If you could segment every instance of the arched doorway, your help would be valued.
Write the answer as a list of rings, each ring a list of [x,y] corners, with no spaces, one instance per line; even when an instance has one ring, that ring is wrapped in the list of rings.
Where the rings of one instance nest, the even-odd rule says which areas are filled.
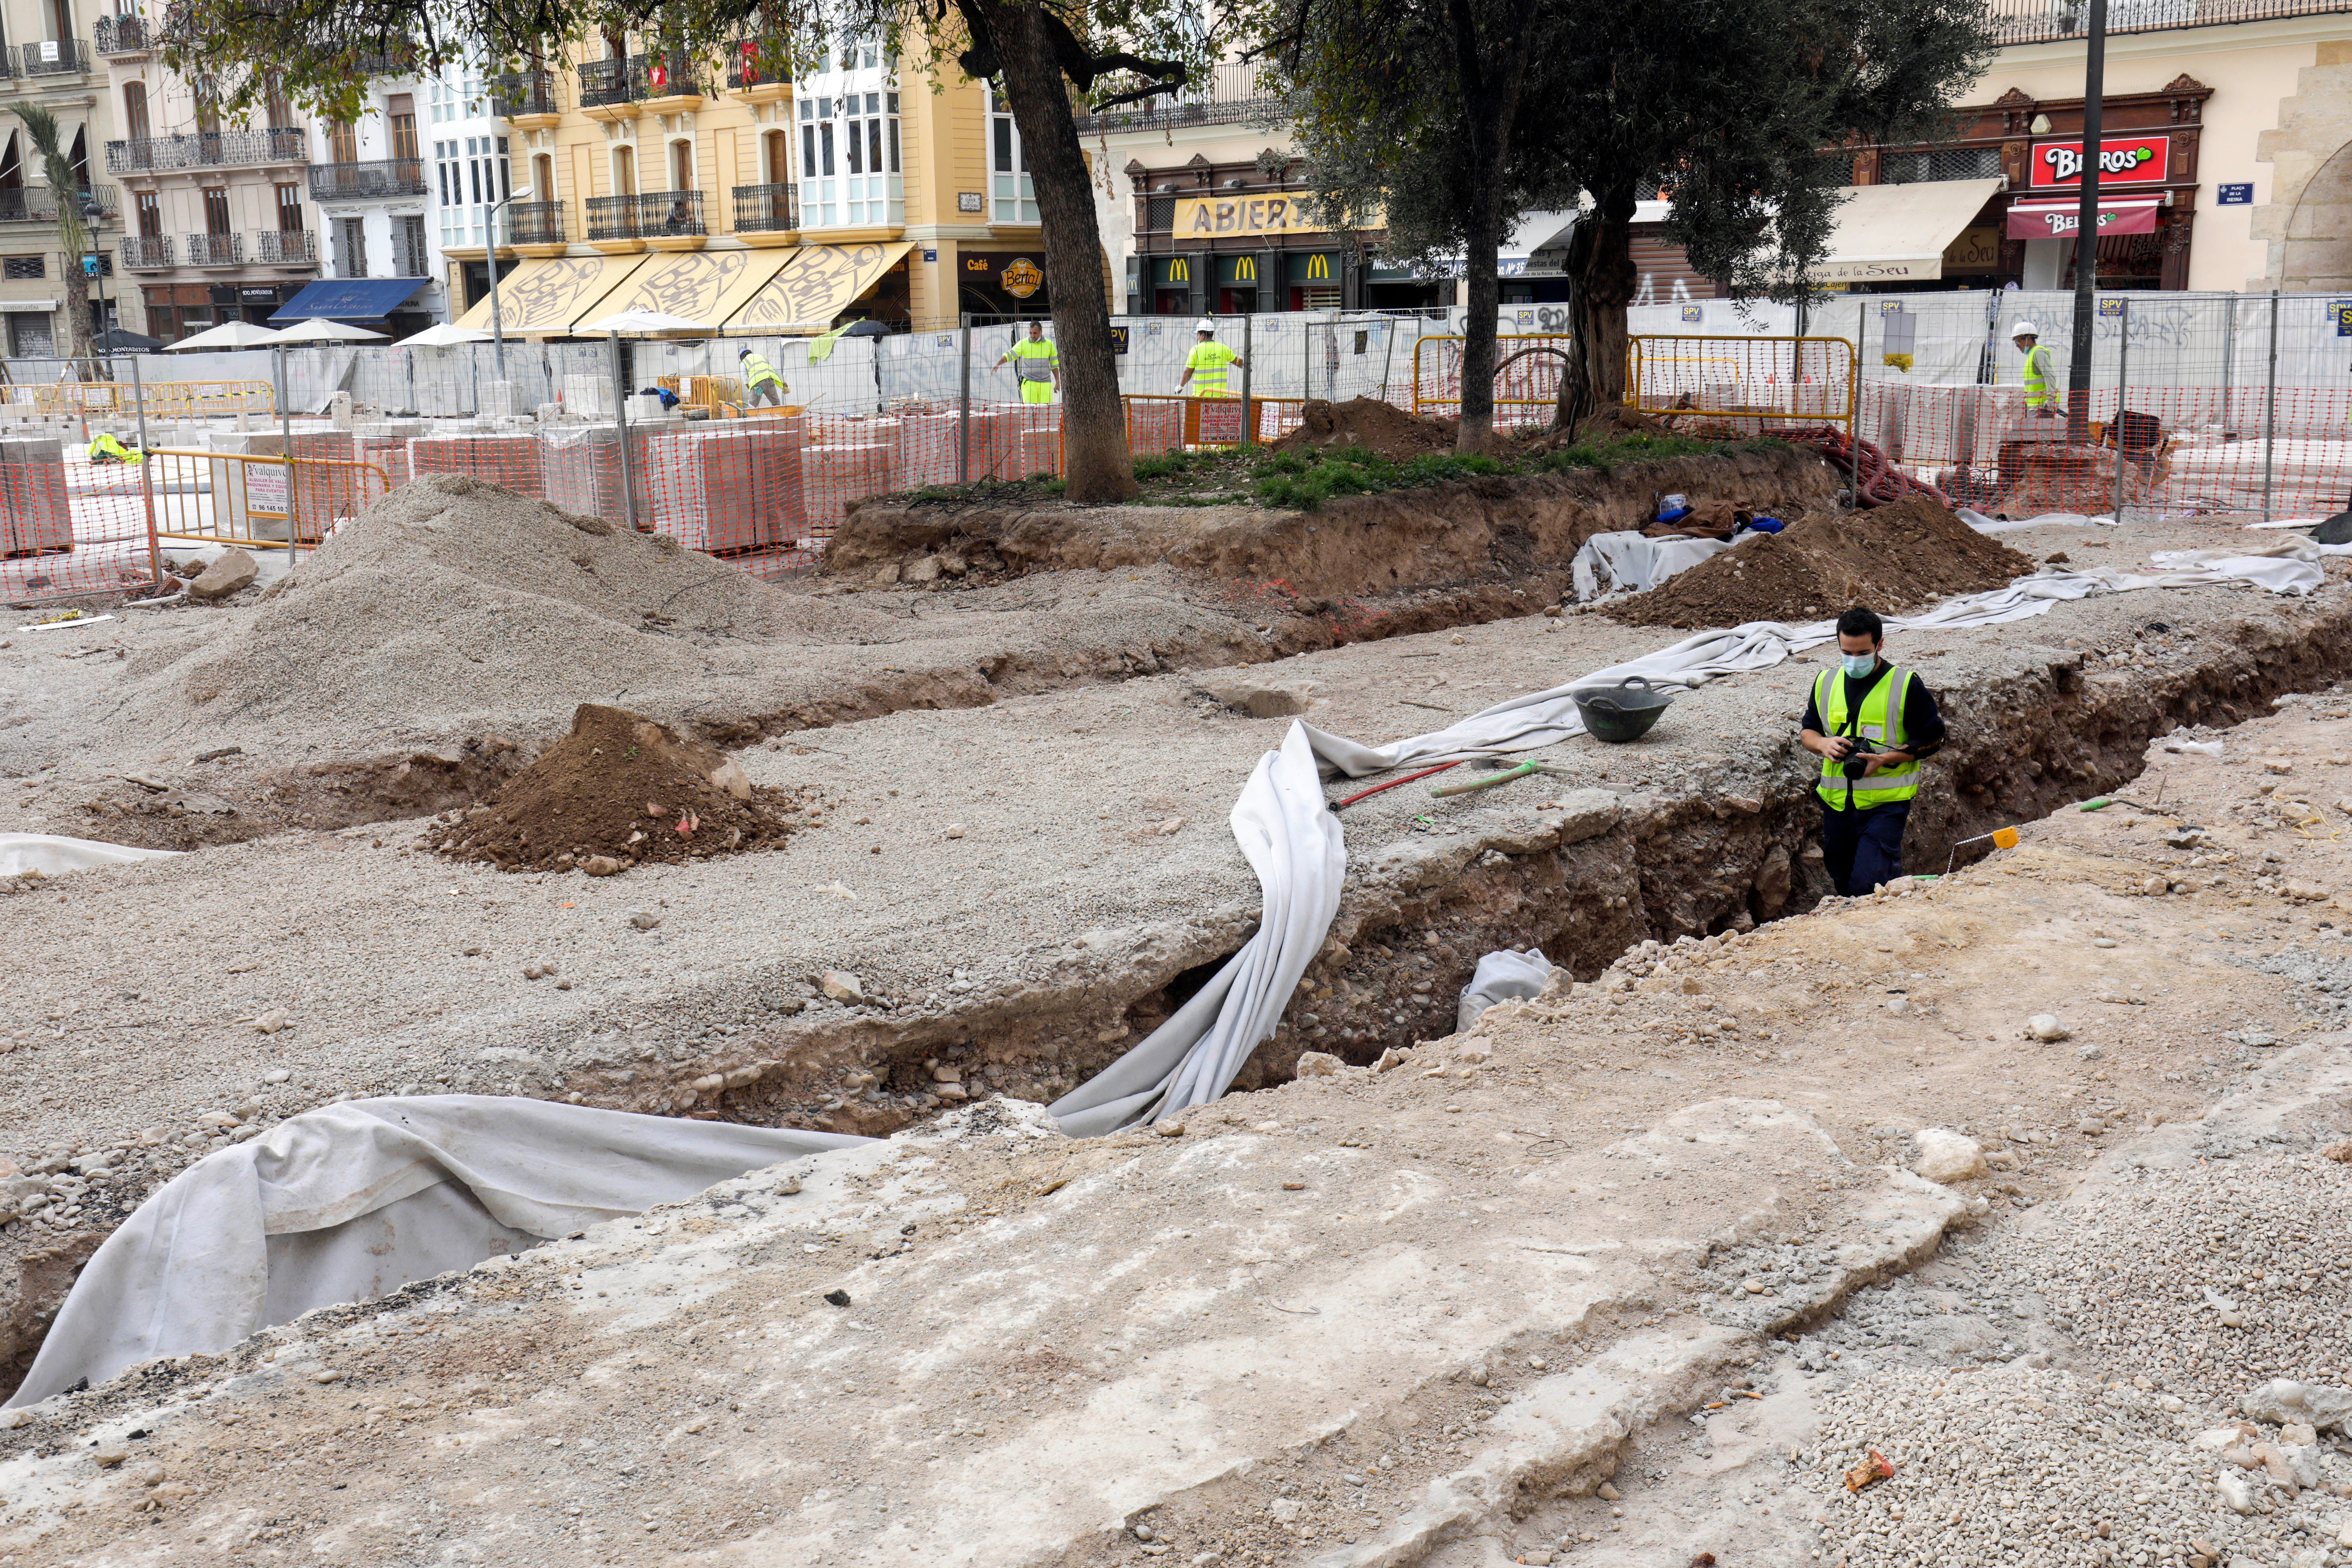
[[[2287,225],[2281,255],[2280,287],[2288,291],[2333,291],[2352,288],[2352,142],[2347,142],[2336,151],[2304,186]]]

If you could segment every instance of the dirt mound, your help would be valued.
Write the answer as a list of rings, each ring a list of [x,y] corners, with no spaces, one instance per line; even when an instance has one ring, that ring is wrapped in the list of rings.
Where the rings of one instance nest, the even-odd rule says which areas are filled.
[[[1311,399],[1302,405],[1300,426],[1271,446],[1276,451],[1301,451],[1360,447],[1393,461],[1435,452],[1452,451],[1455,443],[1455,424],[1452,420],[1418,416],[1375,399],[1360,397],[1338,404]]]
[[[1748,539],[1649,591],[1607,605],[1604,613],[1630,624],[1688,628],[1726,627],[1758,620],[1812,621],[1860,604],[1886,614],[1907,611],[1958,595],[1991,590],[2036,569],[2033,561],[1969,527],[1948,510],[1924,497],[1870,510],[1815,512],[1794,520],[1781,532]]]
[[[881,617],[781,592],[728,563],[593,516],[578,516],[467,476],[436,476],[405,485],[339,530],[228,637],[215,638],[143,679],[128,695],[121,718],[128,731],[159,738],[184,729],[267,723],[277,736],[335,753],[492,727],[521,742],[556,733],[583,696],[622,698],[665,714],[730,695],[755,673],[760,645],[873,634]]]
[[[644,861],[673,862],[774,847],[789,835],[788,805],[776,791],[756,791],[740,767],[716,748],[618,708],[582,703],[570,732],[485,800],[434,832],[428,842],[453,858],[492,863],[500,871],[587,869],[593,874],[626,867]]]

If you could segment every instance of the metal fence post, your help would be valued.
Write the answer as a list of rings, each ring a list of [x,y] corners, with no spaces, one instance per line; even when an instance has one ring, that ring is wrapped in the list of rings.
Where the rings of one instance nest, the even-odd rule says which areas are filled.
[[[971,331],[970,312],[961,312],[960,318],[959,464],[959,484],[971,483]]]
[[[152,469],[138,354],[128,355],[131,371],[140,461],[139,465],[151,562],[151,580],[160,585],[162,575],[152,480]]]
[[[2117,386],[2116,408],[2113,426],[2116,457],[2114,493],[2114,521],[2119,526],[2124,520],[2127,387],[2127,367],[2129,339],[2129,302],[2126,297],[2120,300]]]
[[[275,349],[278,384],[277,395],[281,428],[281,458],[285,484],[285,511],[288,533],[288,567],[290,574],[299,561],[299,520],[297,512],[295,475],[290,437],[290,388],[286,358],[286,350],[281,344]]]
[[[608,350],[616,400],[616,430],[620,451],[620,467],[624,488],[625,521],[633,532],[637,531],[637,511],[626,415],[627,387],[620,339],[617,332],[608,332]]]
[[[2274,289],[2270,295],[2263,487],[2263,521],[2269,521],[2273,515],[2273,480],[2275,459],[2275,425],[2279,292]]]
[[[2224,314],[2221,400],[2219,418],[2225,434],[2235,422],[2233,407],[2235,344],[2237,335],[2239,298],[2233,295],[2226,298]]]
[[[1254,445],[1255,420],[1252,401],[1252,359],[1254,315],[1244,311],[1242,318],[1244,342],[1241,360],[1242,371],[1241,384],[1242,422],[1241,446]],[[1311,380],[1304,389],[1311,395]],[[1305,369],[1311,378],[1311,363]]]

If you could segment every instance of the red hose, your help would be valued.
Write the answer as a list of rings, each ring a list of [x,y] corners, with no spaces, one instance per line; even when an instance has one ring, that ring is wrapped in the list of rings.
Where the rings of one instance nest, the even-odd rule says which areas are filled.
[[[1459,765],[1464,759],[1457,759],[1370,787],[1330,805],[1330,809],[1335,813],[1343,808],[1372,795],[1418,780]]]

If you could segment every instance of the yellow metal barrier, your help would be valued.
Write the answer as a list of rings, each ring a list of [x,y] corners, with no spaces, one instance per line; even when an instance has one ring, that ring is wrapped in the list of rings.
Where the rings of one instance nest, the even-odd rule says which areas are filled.
[[[362,461],[165,448],[148,453],[140,467],[142,490],[158,537],[262,548],[318,544],[341,521],[352,518],[389,492],[389,479],[382,466]]]
[[[1497,380],[1494,400],[1496,407],[1535,406],[1549,410],[1556,405],[1559,376],[1574,340],[1569,333],[1498,334],[1496,340]],[[1459,412],[1462,342],[1460,336],[1426,336],[1415,342],[1412,366],[1413,412],[1418,415],[1434,406],[1441,411]],[[1554,348],[1560,353],[1528,353],[1508,364],[1502,363],[1529,348]]]
[[[1851,437],[1856,398],[1856,350],[1851,339],[1829,337],[1640,334],[1628,339],[1625,402],[1685,434],[1721,437],[1753,435],[1768,427],[1794,424],[1839,426]]]
[[[151,418],[196,418],[247,413],[275,414],[274,391],[268,381],[193,381],[185,382],[148,382],[135,387],[129,382],[22,383],[8,390],[17,394],[31,394],[29,400],[41,414],[78,416],[118,415],[125,418],[136,417],[143,399],[145,416]]]
[[[1239,447],[1246,432],[1252,444],[1264,444],[1278,439],[1298,426],[1306,399],[1290,397],[1228,396],[1127,395],[1123,395],[1129,454],[1139,458],[1193,447]]]

